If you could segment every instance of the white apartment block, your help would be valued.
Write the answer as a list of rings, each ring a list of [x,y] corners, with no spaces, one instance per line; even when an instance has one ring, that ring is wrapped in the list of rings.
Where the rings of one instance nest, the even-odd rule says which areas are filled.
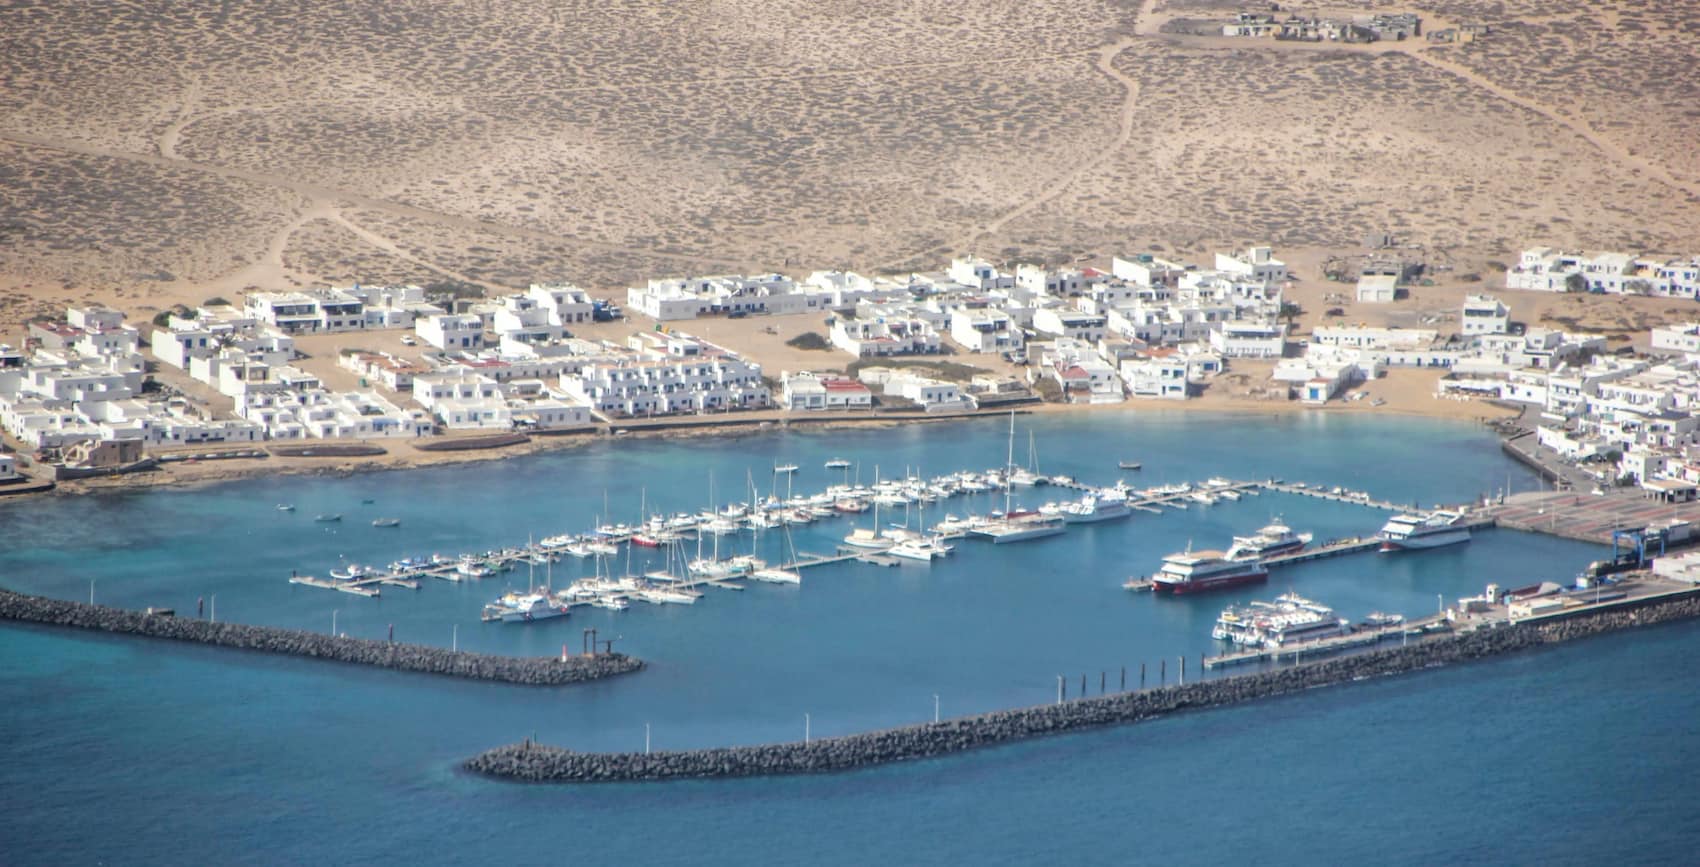
[[[1700,255],[1668,260],[1611,252],[1593,254],[1558,251],[1548,247],[1537,247],[1523,251],[1517,264],[1507,271],[1505,286],[1509,289],[1562,292],[1571,290],[1573,274],[1577,276],[1584,291],[1605,294],[1633,294],[1694,299],[1700,294]]]
[[[1460,322],[1462,334],[1467,337],[1488,334],[1507,334],[1510,329],[1510,309],[1492,295],[1467,295],[1462,306]]]
[[[894,311],[890,317],[864,318],[860,315],[854,318],[836,317],[830,331],[830,340],[834,346],[857,357],[882,357],[899,355],[934,354],[942,351],[940,336],[933,324],[924,318],[912,315],[899,315]]]
[[[548,313],[548,324],[567,327],[592,321],[594,313],[594,301],[585,290],[566,283],[531,284],[526,294]]]
[[[303,390],[250,391],[237,405],[238,414],[243,418],[264,426],[271,440],[411,437],[425,432],[420,416],[401,409],[374,392],[328,392],[322,389],[312,388]]]
[[[856,380],[807,372],[782,375],[783,391],[783,408],[793,411],[868,409],[872,407],[872,392],[867,386]]]
[[[1008,313],[1003,310],[989,307],[981,308],[957,307],[950,311],[949,337],[968,351],[978,353],[1002,353],[1021,349],[1025,342],[1023,332]]]
[[[421,339],[440,349],[476,351],[484,346],[484,319],[476,314],[440,314],[419,318],[415,324],[415,331]]]
[[[914,403],[928,412],[965,411],[977,408],[977,401],[971,396],[963,392],[956,384],[933,379],[910,372],[881,367],[869,367],[861,370],[858,375],[862,383],[871,388],[876,388],[886,395],[901,397]]]
[[[1283,356],[1285,345],[1286,325],[1273,322],[1235,321],[1216,322],[1209,333],[1209,346],[1223,358],[1279,358]]]
[[[559,323],[554,321],[554,309],[544,306],[538,298],[528,293],[505,296],[492,315],[491,329],[505,342],[509,341],[526,344],[547,344],[561,340],[566,329]]]
[[[1173,352],[1121,361],[1119,372],[1129,395],[1138,398],[1176,400],[1186,400],[1189,395],[1187,363]]]
[[[961,257],[952,260],[946,272],[949,279],[964,286],[980,290],[1007,289],[1016,285],[1012,275],[1002,273],[988,261],[974,257]]]
[[[1700,354],[1700,322],[1689,322],[1676,325],[1655,327],[1651,329],[1651,351],[1662,353]]]
[[[289,334],[342,332],[364,330],[372,326],[367,319],[365,301],[354,295],[338,289],[319,289],[302,292],[252,292],[245,296],[244,309],[248,314]]]
[[[1089,343],[1096,343],[1104,338],[1108,329],[1107,316],[1062,308],[1049,307],[1035,310],[1033,317],[1033,326],[1036,331],[1054,337],[1065,337]]]
[[[627,307],[659,321],[673,321],[711,315],[752,314],[759,313],[782,315],[826,310],[834,307],[834,293],[819,291],[808,285],[801,286],[783,275],[772,274],[752,277],[732,275],[681,279],[651,279],[645,287],[634,287],[627,290]]]
[[[1218,252],[1215,256],[1215,270],[1234,277],[1248,278],[1266,283],[1278,283],[1290,279],[1291,273],[1286,264],[1274,257],[1272,248],[1267,246],[1258,246],[1228,254]]]
[[[560,386],[567,395],[601,414],[626,417],[768,408],[773,399],[762,377],[760,366],[709,344],[694,340],[694,347],[676,340],[670,355],[653,352],[634,353],[629,357],[600,359],[584,365],[577,373],[561,375]]]

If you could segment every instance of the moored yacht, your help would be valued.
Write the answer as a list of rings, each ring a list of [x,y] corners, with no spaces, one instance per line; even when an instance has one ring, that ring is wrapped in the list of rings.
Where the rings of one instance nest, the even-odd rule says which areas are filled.
[[[520,623],[565,616],[568,611],[567,606],[555,604],[545,595],[533,593],[524,594],[508,593],[484,607],[481,619],[487,621],[498,620],[509,623]]]
[[[1117,490],[1106,490],[1094,495],[1089,495],[1077,502],[1064,504],[1059,510],[1062,520],[1066,523],[1090,523],[1126,517],[1132,514],[1132,510],[1128,507],[1125,494]]]

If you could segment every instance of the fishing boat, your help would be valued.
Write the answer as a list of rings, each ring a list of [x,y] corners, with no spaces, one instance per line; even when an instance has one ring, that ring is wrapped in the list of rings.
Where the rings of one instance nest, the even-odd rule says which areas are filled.
[[[1137,471],[1142,469],[1142,463],[1137,461],[1118,461],[1118,469],[1130,471]]]
[[[781,464],[774,467],[774,473],[794,473],[798,471],[799,467],[795,464]]]
[[[342,518],[341,514],[320,514],[315,517],[315,522],[322,523],[327,523],[340,522]]]
[[[376,577],[379,573],[370,567],[357,564],[351,564],[343,569],[332,569],[329,574],[332,578],[339,581],[355,581]]]
[[[828,469],[847,469],[851,467],[851,461],[841,458],[834,458],[825,462],[824,466]]]
[[[293,504],[281,503],[276,506],[276,510],[283,512],[295,512],[295,507]]]
[[[380,528],[392,528],[399,527],[401,523],[400,518],[378,518],[371,522],[373,527]]]
[[[624,610],[629,607],[629,603],[624,598],[613,596],[597,596],[591,600],[590,604],[597,607],[617,611]]]
[[[567,616],[568,607],[554,603],[545,595],[534,593],[524,594],[508,593],[484,607],[481,617],[485,622],[498,620],[505,623],[524,623]]]

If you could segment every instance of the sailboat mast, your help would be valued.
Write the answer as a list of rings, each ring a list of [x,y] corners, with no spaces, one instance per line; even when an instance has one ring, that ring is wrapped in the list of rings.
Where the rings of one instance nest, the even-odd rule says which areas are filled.
[[[1015,426],[1015,414],[1012,409],[1010,416],[1010,421],[1006,454],[1006,465],[1004,469],[1003,481],[1005,489],[1005,500],[1004,519],[1008,521],[1011,508],[1013,486],[1011,478],[1013,474],[1013,438]]]

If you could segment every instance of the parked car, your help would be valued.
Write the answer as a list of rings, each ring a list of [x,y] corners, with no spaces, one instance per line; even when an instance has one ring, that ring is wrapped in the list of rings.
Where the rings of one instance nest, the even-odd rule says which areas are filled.
[[[403,335],[400,339],[402,345],[411,347],[417,345],[417,339],[411,335]]]

